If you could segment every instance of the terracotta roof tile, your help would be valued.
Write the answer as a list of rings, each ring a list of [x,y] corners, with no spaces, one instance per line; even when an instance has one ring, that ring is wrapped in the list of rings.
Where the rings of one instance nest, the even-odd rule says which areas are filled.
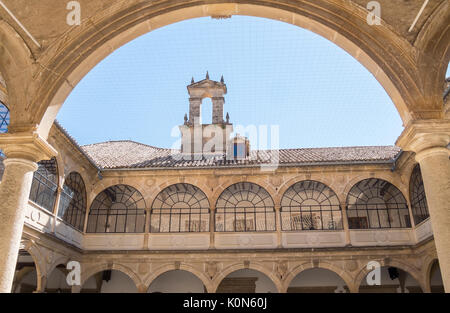
[[[178,151],[155,147],[131,141],[112,141],[84,146],[80,147],[98,166],[104,169],[133,168],[190,168],[213,167],[242,166],[252,166],[265,164],[269,163],[273,151],[267,150],[251,151],[250,157],[245,160],[228,160],[221,156],[204,156],[199,160],[191,159],[187,159]],[[332,163],[374,163],[383,162],[387,163],[392,162],[401,150],[395,146],[365,146],[361,147],[304,148],[298,149],[279,149],[279,163],[281,166],[286,165]]]

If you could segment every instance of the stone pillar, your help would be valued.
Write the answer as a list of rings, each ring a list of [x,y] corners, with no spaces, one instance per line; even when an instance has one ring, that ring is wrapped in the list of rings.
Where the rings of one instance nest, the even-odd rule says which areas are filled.
[[[220,124],[224,122],[223,117],[223,108],[225,101],[224,97],[213,97],[212,100],[213,109],[212,112],[212,123],[215,124]]]
[[[277,238],[277,246],[278,248],[282,248],[282,234],[281,215],[281,207],[278,205],[276,205],[275,208],[275,219]]]
[[[420,165],[434,237],[434,240],[440,265],[444,286],[446,292],[450,292],[450,169],[449,150],[447,147],[450,141],[450,120],[431,120],[427,121],[414,121],[409,124],[399,138],[397,144],[405,150],[416,152],[416,159]]]
[[[351,241],[350,232],[347,214],[347,206],[346,202],[343,202],[340,204],[341,208],[342,220],[343,224],[343,228],[345,232],[345,242],[346,246],[350,246],[351,245]]]
[[[210,218],[209,222],[210,240],[210,249],[215,249],[215,208],[211,203],[210,210]]]
[[[141,285],[137,286],[137,293],[147,293],[148,287],[144,285]]]
[[[7,158],[4,162],[5,170],[2,182],[0,185],[0,257],[0,293],[11,292],[20,244],[25,216],[26,208],[32,183],[33,173],[37,168],[36,162],[45,158],[50,158],[57,153],[50,145],[36,134],[22,134],[18,135],[8,134],[2,134],[0,137],[0,146],[4,151]]]
[[[192,124],[200,124],[200,120],[201,110],[202,99],[200,98],[196,98],[193,97],[189,98],[190,107],[189,108],[189,122]]]
[[[0,292],[8,292],[11,290],[22,232],[25,215],[26,203],[27,203],[32,182],[33,173],[37,168],[37,163],[28,160],[8,158],[4,161],[5,169],[3,180],[0,186],[0,199],[3,199],[0,203],[0,229],[2,230],[0,236]]]

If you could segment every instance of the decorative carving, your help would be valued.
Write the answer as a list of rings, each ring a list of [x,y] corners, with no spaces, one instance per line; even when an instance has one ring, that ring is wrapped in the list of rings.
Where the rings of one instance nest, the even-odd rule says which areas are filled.
[[[54,258],[54,252],[52,251],[50,251],[46,257],[46,260],[47,264],[51,264],[53,262]]]
[[[245,262],[244,260],[244,268],[248,269],[250,266],[250,261],[246,260]]]
[[[33,209],[31,212],[30,217],[30,219],[34,222],[39,222],[41,216],[39,211]]]
[[[358,267],[358,263],[354,260],[349,260],[345,262],[345,268],[346,270],[351,272],[355,271]]]
[[[269,181],[273,187],[279,187],[282,183],[282,178],[279,176],[271,176],[269,179]]]
[[[140,275],[144,275],[148,273],[150,270],[150,265],[146,263],[140,263],[138,266],[138,271]]]
[[[287,261],[278,261],[276,265],[276,270],[281,279],[283,279],[285,276],[288,270],[288,265]]]
[[[181,264],[181,262],[179,261],[175,261],[174,266],[175,264],[175,269],[178,270],[180,270]]]
[[[208,276],[212,279],[216,274],[218,271],[218,266],[217,262],[213,261],[211,261],[206,263],[206,267],[205,271]]]

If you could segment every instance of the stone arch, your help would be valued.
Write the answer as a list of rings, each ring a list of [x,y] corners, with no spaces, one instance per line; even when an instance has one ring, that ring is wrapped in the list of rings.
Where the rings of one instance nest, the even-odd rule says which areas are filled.
[[[44,257],[41,252],[37,245],[32,241],[30,240],[25,240],[20,244],[20,249],[22,249],[28,252],[32,258],[34,262],[36,270],[37,279],[37,283],[36,290],[40,291],[44,289],[43,282],[43,277],[45,277],[48,273],[48,271],[46,271],[45,261]]]
[[[448,26],[448,22],[450,19],[450,5],[447,1],[443,1],[434,11],[424,24],[417,36],[413,46],[417,47],[422,52],[420,56],[420,62],[424,64],[431,64],[434,68],[434,70],[429,70],[430,66],[424,66],[423,75],[427,76],[426,80],[430,86],[431,93],[428,96],[432,99],[428,101],[436,102],[438,104],[443,105],[442,92],[442,84],[446,77],[445,76],[450,59],[450,45],[448,44],[450,40],[450,29]]]
[[[132,178],[127,178],[126,180],[124,177],[123,181],[122,181],[118,179],[112,179],[105,182],[104,181],[100,181],[91,189],[90,193],[92,201],[89,204],[89,208],[92,203],[93,200],[102,192],[106,189],[112,187],[116,185],[127,185],[134,188],[135,189],[143,196],[144,194],[141,189],[142,189],[142,185],[135,181],[134,182]],[[146,204],[147,206],[147,201]]]
[[[424,288],[424,292],[432,292],[431,287],[432,272],[433,267],[436,263],[439,264],[439,260],[437,256],[437,253],[433,253],[433,255],[427,257],[426,261],[424,262],[425,266],[424,265],[425,270],[423,274],[424,278],[424,284],[426,288],[425,290]]]
[[[319,269],[325,269],[330,271],[338,275],[345,283],[349,289],[351,293],[356,292],[355,287],[353,281],[354,281],[354,277],[346,271],[340,267],[328,262],[320,261],[317,265],[312,262],[307,262],[297,266],[290,270],[289,274],[283,279],[282,292],[286,292],[293,279],[301,273],[307,270],[318,268]]]
[[[149,289],[153,281],[154,281],[161,275],[167,272],[176,270],[180,270],[188,272],[192,274],[200,280],[203,284],[208,292],[209,293],[214,292],[214,291],[211,279],[208,278],[205,273],[197,269],[191,265],[181,262],[178,266],[174,264],[169,264],[161,266],[151,273],[148,277],[144,279],[143,284],[147,290]]]
[[[215,292],[224,278],[225,278],[230,274],[239,270],[248,269],[257,271],[267,276],[275,286],[278,292],[281,293],[282,291],[282,284],[280,280],[273,271],[269,270],[268,268],[263,265],[258,263],[252,262],[247,266],[242,262],[240,263],[236,263],[229,266],[223,269],[219,272],[216,275],[213,279],[213,291]]]
[[[146,219],[147,209],[148,209],[147,204],[140,190],[128,184],[120,183],[116,184],[110,185],[97,194],[86,211],[87,221],[86,227],[86,232],[102,233],[131,232],[136,232],[141,233],[145,232]],[[127,213],[125,214],[135,215],[135,218],[139,218],[141,222],[140,226],[141,230],[137,230],[137,221],[134,225],[134,230],[129,230],[127,225],[123,219],[119,226],[123,228],[121,232],[117,230],[117,223],[114,224],[113,231],[107,230],[109,222],[105,219],[100,219],[100,225],[104,226],[103,231],[99,231],[98,227],[99,225],[99,220],[98,216],[106,216],[101,212],[106,208],[111,209],[115,204],[120,204],[120,208],[125,209]],[[130,197],[125,201],[119,201],[116,203],[112,196],[118,194],[127,195]],[[116,217],[118,216],[117,210],[113,210],[114,213],[110,213],[107,215]],[[94,224],[94,232],[90,227]],[[93,224],[89,224],[94,220]],[[110,188],[113,189],[111,193]],[[133,209],[130,212],[129,209]]]
[[[5,20],[0,20],[0,71],[5,80],[8,92],[8,106],[10,110],[11,118],[9,128],[9,132],[25,130],[29,130],[33,127],[31,119],[33,118],[28,107],[31,97],[30,93],[35,91],[32,75],[35,67],[33,63],[34,58],[30,49],[22,38]]]
[[[154,200],[160,192],[161,192],[168,187],[178,184],[188,184],[200,189],[206,196],[210,204],[210,206],[212,206],[211,201],[211,194],[210,187],[201,179],[196,179],[195,177],[189,176],[185,176],[187,177],[177,177],[170,179],[166,180],[162,183],[156,186],[156,187],[152,192],[151,199],[152,197],[151,202],[146,202],[152,204]]]
[[[51,274],[59,265],[63,265],[66,266],[68,261],[70,260],[69,257],[65,256],[61,256],[63,257],[60,257],[52,263],[51,267],[50,265],[47,271],[47,276],[51,275]]]
[[[218,200],[224,191],[228,188],[236,184],[241,183],[249,183],[254,184],[262,188],[269,194],[271,198],[274,203],[274,207],[275,207],[275,203],[274,198],[276,196],[277,192],[273,187],[273,186],[266,181],[264,180],[260,180],[251,178],[247,178],[243,181],[241,176],[237,176],[237,177],[231,180],[232,181],[227,181],[226,184],[220,185],[215,191],[210,199],[210,203],[214,208],[215,209],[216,204]]]
[[[132,269],[127,266],[120,264],[114,263],[112,264],[107,264],[95,265],[87,270],[88,271],[82,271],[81,276],[81,287],[85,284],[88,279],[93,276],[93,275],[106,270],[114,270],[119,271],[128,276],[134,283],[136,287],[137,288],[142,285],[141,279],[139,277]],[[81,264],[83,269],[83,265],[85,266],[87,265]]]
[[[63,49],[58,51],[55,56],[50,53],[44,57],[46,68],[53,70],[43,73],[39,90],[34,100],[36,115],[42,125],[53,121],[59,108],[73,88],[98,62],[122,45],[154,29],[183,20],[207,16],[221,16],[242,15],[262,17],[282,21],[308,29],[330,40],[345,50],[367,68],[381,84],[390,96],[405,124],[416,115],[413,109],[427,111],[428,115],[438,119],[441,115],[437,110],[437,106],[422,100],[423,96],[419,84],[421,80],[417,79],[418,72],[413,62],[414,49],[408,41],[398,35],[384,23],[376,27],[369,26],[366,19],[368,12],[364,7],[348,2],[328,3],[326,8],[319,5],[309,5],[263,0],[256,5],[250,1],[235,3],[216,3],[208,0],[204,4],[192,3],[179,3],[175,5],[168,0],[156,5],[150,2],[137,4],[129,8],[119,3],[111,6],[109,10],[91,18],[97,21],[96,25],[85,23],[76,28],[69,29],[64,36],[65,44]],[[40,127],[39,131],[44,138],[47,134],[45,127]],[[431,108],[417,107],[418,101],[423,106],[434,106]],[[61,77],[54,77],[54,72],[61,73]],[[55,47],[60,43],[54,42]]]
[[[316,177],[311,175],[311,177],[306,179],[305,175],[298,175],[298,176],[291,178],[283,183],[278,189],[276,196],[273,199],[276,206],[280,206],[281,205],[281,201],[285,193],[290,187],[299,182],[308,180],[315,181],[316,181],[325,185],[331,189],[332,189],[338,197],[339,201],[341,198],[338,193],[335,192],[334,188],[332,188],[332,180],[328,175],[324,176]]]
[[[383,173],[377,173],[374,175],[369,174],[371,173],[367,173],[356,176],[349,180],[345,186],[343,193],[344,201],[345,202],[347,201],[347,197],[351,189],[358,183],[363,180],[368,179],[379,179],[384,180],[391,184],[395,187],[402,192],[403,196],[408,193],[408,189],[406,185],[400,185],[394,180],[393,176]]]
[[[391,259],[387,260],[383,259],[381,260],[374,260],[380,263],[381,267],[396,267],[411,275],[419,284],[422,290],[423,291],[427,290],[425,282],[421,275],[420,270],[413,266],[400,261]],[[354,285],[356,291],[359,291],[361,285],[363,280],[370,271],[365,265],[363,268],[361,268],[356,276]]]

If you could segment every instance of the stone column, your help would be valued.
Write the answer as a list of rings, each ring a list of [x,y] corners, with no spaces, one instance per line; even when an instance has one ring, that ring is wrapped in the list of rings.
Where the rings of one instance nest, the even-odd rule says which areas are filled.
[[[340,204],[341,208],[342,219],[343,225],[343,229],[345,232],[345,242],[346,246],[350,246],[351,244],[351,239],[349,226],[347,214],[347,206],[346,202],[343,202]]]
[[[33,173],[37,168],[36,162],[45,158],[49,158],[57,153],[50,145],[36,134],[22,134],[18,135],[8,134],[4,134],[0,136],[0,146],[4,151],[7,158],[4,162],[5,170],[2,182],[0,185],[0,257],[0,293],[11,292],[20,244],[25,216],[26,208],[32,183]]]
[[[201,110],[202,98],[198,97],[191,97],[189,100],[190,105],[189,110],[189,122],[192,124],[200,124],[201,114]]]
[[[449,150],[447,147],[450,141],[450,120],[432,120],[428,121],[413,121],[407,126],[396,143],[405,150],[416,152],[416,160],[420,165],[434,237],[434,240],[440,265],[444,286],[446,292],[450,292],[450,169]]]
[[[210,217],[209,222],[210,240],[210,249],[215,249],[215,209],[214,205],[211,204],[210,207]]]
[[[282,248],[283,247],[282,240],[282,234],[281,215],[281,207],[278,205],[276,205],[275,208],[275,221],[277,237],[277,246],[278,248]]]
[[[212,100],[213,109],[212,116],[212,123],[215,124],[220,124],[224,122],[223,117],[223,108],[225,101],[224,97],[213,97]]]

